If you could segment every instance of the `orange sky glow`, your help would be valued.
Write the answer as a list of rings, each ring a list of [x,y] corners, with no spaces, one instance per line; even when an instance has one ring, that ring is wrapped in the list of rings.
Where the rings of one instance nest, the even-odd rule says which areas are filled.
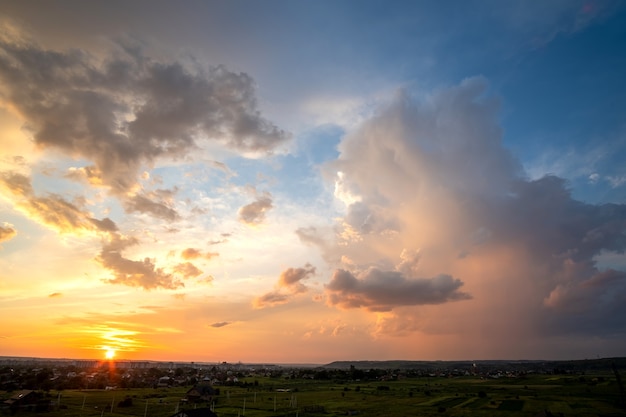
[[[506,2],[480,14],[462,2],[453,16],[440,6],[409,2],[396,10],[349,6],[352,2],[303,2],[299,10],[279,1],[274,11],[263,2],[189,2],[189,8],[161,2],[83,4],[69,0],[49,3],[15,2],[5,4],[0,23],[0,355],[84,359],[280,363],[328,363],[335,360],[575,359],[623,355],[626,350],[626,187],[624,127],[623,61],[614,62],[626,8],[581,3],[513,6]],[[606,48],[593,51],[578,47],[597,39]]]

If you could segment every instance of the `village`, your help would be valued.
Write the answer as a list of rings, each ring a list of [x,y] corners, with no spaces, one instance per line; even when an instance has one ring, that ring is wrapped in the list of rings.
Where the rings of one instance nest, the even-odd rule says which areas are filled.
[[[502,406],[522,409],[525,403],[530,404],[539,397],[541,390],[533,387],[537,380],[558,381],[561,388],[566,380],[568,385],[599,394],[617,404],[624,400],[619,369],[624,369],[626,359],[620,358],[562,362],[540,361],[487,361],[427,362],[407,361],[371,362],[367,361],[335,362],[325,365],[290,365],[227,363],[187,363],[144,361],[96,361],[57,359],[1,358],[0,363],[0,407],[4,415],[33,412],[68,413],[68,407],[80,410],[82,416],[89,409],[91,413],[135,415],[144,403],[144,416],[209,417],[241,414],[242,410],[234,411],[233,404],[248,404],[248,413],[258,406],[267,415],[288,415],[292,412],[308,415],[319,413],[327,407],[319,395],[305,403],[306,391],[325,391],[330,398],[338,396],[346,404],[360,394],[361,398],[387,396],[399,404],[405,401],[426,405],[431,403],[441,409],[445,405],[458,407],[481,404],[485,407]],[[500,392],[488,393],[511,386],[515,395],[502,396]]]

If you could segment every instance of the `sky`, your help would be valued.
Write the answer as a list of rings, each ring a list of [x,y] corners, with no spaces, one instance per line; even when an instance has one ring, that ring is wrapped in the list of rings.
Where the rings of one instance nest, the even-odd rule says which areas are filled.
[[[103,359],[109,350],[117,359],[209,362],[326,363],[336,360],[390,360],[572,359],[623,356],[626,344],[626,3],[611,0],[493,1],[142,1],[0,2],[0,355]]]

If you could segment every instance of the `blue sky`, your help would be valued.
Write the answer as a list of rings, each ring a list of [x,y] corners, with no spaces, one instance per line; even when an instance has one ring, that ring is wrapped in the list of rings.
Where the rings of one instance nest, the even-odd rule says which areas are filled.
[[[3,2],[0,37],[0,271],[0,318],[22,314],[27,324],[20,328],[0,319],[0,351],[9,354],[98,357],[98,351],[117,350],[120,357],[174,360],[227,360],[319,363],[338,359],[578,358],[619,355],[626,347],[624,308],[626,297],[626,116],[626,7],[619,1],[553,1],[548,2],[498,1],[317,1],[49,2]],[[220,341],[209,352],[195,348],[208,339]],[[40,350],[54,339],[54,353]]]

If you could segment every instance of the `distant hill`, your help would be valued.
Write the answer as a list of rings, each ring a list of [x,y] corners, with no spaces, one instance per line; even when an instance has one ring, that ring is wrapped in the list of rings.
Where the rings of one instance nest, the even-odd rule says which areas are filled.
[[[422,361],[400,360],[376,361],[336,361],[322,366],[323,368],[332,369],[349,369],[352,365],[356,369],[381,369],[420,370],[463,369],[471,367],[475,364],[481,367],[506,369],[511,368],[519,369],[522,368],[529,368],[558,369],[565,371],[606,370],[610,370],[613,363],[619,371],[626,371],[626,357],[619,357],[617,358],[609,358],[554,361],[556,360],[487,360],[465,361]]]

